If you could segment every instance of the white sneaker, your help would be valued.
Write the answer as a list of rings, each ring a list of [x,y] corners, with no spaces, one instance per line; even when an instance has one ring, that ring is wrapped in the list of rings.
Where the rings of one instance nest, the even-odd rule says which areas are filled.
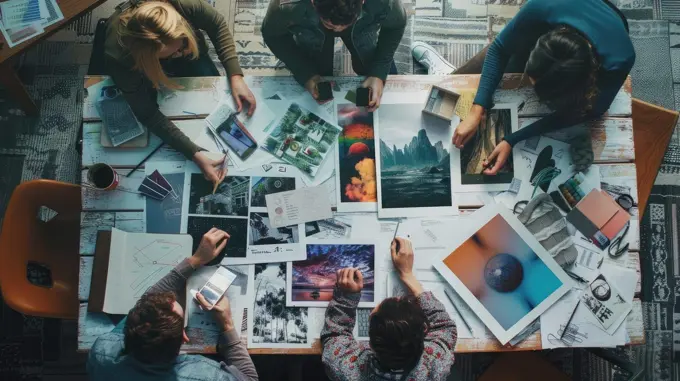
[[[445,58],[438,53],[434,47],[424,42],[416,41],[411,46],[413,56],[415,60],[427,68],[429,75],[448,75],[453,73],[457,68],[446,60]]]

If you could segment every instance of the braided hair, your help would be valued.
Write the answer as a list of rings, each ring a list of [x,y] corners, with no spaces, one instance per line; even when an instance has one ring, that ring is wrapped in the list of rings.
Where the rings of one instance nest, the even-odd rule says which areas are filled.
[[[589,113],[598,94],[596,82],[598,72],[600,67],[599,60],[589,41],[579,32],[569,26],[561,26],[541,36],[531,52],[526,65],[525,74],[530,76],[535,82],[534,89],[541,102],[547,104],[551,109],[560,111],[573,110],[584,115]]]
[[[400,370],[409,371],[416,366],[424,350],[424,341],[428,326],[427,318],[418,301],[413,295],[385,299],[371,316],[369,323],[369,343],[374,352],[379,364],[385,371],[394,370]]]

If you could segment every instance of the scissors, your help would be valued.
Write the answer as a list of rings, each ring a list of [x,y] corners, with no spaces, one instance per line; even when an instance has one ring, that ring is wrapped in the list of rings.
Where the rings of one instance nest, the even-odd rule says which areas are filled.
[[[630,222],[628,222],[620,235],[613,240],[610,245],[608,249],[608,253],[611,258],[619,258],[629,250],[629,243],[627,242],[623,244],[624,239],[626,236],[630,226]]]

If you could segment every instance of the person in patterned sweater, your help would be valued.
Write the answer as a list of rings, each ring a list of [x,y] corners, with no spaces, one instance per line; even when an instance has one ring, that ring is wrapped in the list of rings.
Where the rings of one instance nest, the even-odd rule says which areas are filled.
[[[397,237],[391,246],[391,256],[395,268],[409,292],[408,296],[387,298],[372,311],[369,324],[369,342],[357,342],[353,335],[357,308],[363,286],[362,272],[355,268],[347,268],[337,271],[337,282],[333,297],[326,312],[324,329],[320,332],[323,349],[322,359],[328,376],[333,380],[402,380],[406,381],[425,380],[446,380],[454,361],[454,350],[457,338],[457,328],[440,301],[430,292],[425,292],[412,272],[414,256],[411,241]]]

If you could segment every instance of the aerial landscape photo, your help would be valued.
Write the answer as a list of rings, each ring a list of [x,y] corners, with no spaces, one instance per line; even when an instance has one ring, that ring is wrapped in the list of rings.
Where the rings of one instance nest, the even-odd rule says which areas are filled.
[[[374,302],[375,245],[365,244],[306,244],[307,260],[292,262],[291,301],[296,302],[327,302],[331,300],[336,283],[336,274],[337,270],[349,267],[357,268],[362,272],[364,285],[360,301],[365,302]]]
[[[382,208],[411,208],[452,206],[450,156],[449,152],[451,131],[448,123],[440,119],[422,114],[422,104],[383,104],[379,109],[380,124],[379,129],[379,144],[381,191]]]
[[[487,111],[486,117],[477,131],[475,135],[465,146],[461,151],[461,184],[500,183],[510,183],[514,177],[513,164],[513,156],[509,155],[507,162],[499,171],[498,175],[492,176],[482,175],[484,161],[493,151],[497,144],[501,142],[504,137],[512,133],[512,121],[510,109],[493,109]]]
[[[328,154],[341,131],[339,127],[302,107],[296,103],[291,103],[286,112],[276,124],[272,131],[263,144],[262,148],[288,163],[294,165],[304,173],[311,177],[315,176],[323,161],[327,159]]]

